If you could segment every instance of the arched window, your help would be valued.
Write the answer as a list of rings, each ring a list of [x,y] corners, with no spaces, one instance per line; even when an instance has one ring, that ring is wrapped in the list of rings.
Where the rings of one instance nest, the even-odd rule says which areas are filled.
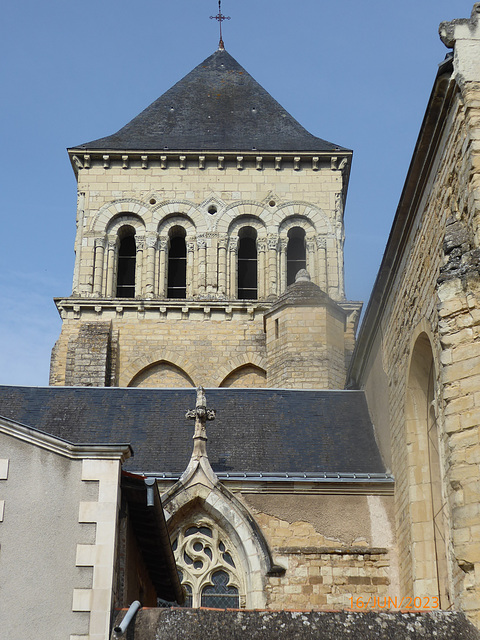
[[[135,234],[133,227],[127,227],[120,230],[123,232],[120,237],[120,242],[118,254],[117,283],[116,296],[124,298],[135,298],[135,292],[136,251]]]
[[[288,231],[287,260],[287,286],[295,282],[295,277],[299,270],[306,268],[305,230],[299,227],[294,227]]]
[[[430,342],[426,334],[422,333],[418,338],[413,349],[408,378],[406,408],[408,456],[411,497],[411,512],[412,528],[415,532],[412,536],[411,552],[414,565],[413,574],[421,574],[423,578],[436,582],[438,592],[431,591],[432,596],[439,596],[441,609],[447,609],[450,605],[447,563],[446,523],[448,516],[442,490],[441,459],[439,449],[440,442],[435,410],[435,372],[433,354]],[[414,583],[414,596],[421,591],[422,579],[418,587]]]
[[[181,227],[174,227],[170,232],[170,236],[168,258],[168,271],[167,294],[167,298],[186,298],[186,267],[187,257],[185,237],[187,232]]]
[[[239,596],[238,589],[234,586],[229,585],[230,576],[224,571],[221,570],[214,573],[211,577],[212,585],[208,585],[203,588],[201,598],[201,606],[213,608],[239,608]]]
[[[180,579],[187,592],[186,607],[240,608],[240,594],[242,590],[238,569],[238,562],[233,546],[225,535],[219,532],[213,525],[202,518],[194,524],[188,524],[180,530],[172,545]]]
[[[257,282],[258,278],[257,273],[257,256],[256,239],[257,235],[256,230],[252,227],[247,226],[240,229],[239,235],[238,258],[238,299],[257,299],[258,295]]]

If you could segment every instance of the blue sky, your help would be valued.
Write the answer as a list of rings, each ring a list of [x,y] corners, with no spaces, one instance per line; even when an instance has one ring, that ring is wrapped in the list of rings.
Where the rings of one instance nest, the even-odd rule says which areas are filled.
[[[71,294],[77,186],[65,149],[115,132],[216,49],[219,25],[208,17],[217,13],[217,0],[144,0],[140,3],[108,0],[61,1],[5,0],[2,7],[3,29],[0,45],[2,98],[0,124],[0,213],[3,224],[3,240],[0,255],[0,384],[47,385],[50,351],[62,327],[51,298]],[[436,33],[440,21],[470,16],[473,2],[468,0],[346,0],[334,2],[308,0],[298,3],[281,0],[223,0],[222,9],[232,19],[224,24],[225,48],[311,133],[355,151],[345,218],[347,239],[345,249],[347,298],[367,301],[380,262],[437,68],[447,51]]]

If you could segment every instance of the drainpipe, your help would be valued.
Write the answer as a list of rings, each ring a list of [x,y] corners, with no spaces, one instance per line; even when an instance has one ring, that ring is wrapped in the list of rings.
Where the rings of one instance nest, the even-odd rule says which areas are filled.
[[[135,615],[142,606],[138,600],[132,603],[129,608],[120,625],[114,627],[111,636],[111,640],[117,640],[122,637],[125,633],[130,623]]]

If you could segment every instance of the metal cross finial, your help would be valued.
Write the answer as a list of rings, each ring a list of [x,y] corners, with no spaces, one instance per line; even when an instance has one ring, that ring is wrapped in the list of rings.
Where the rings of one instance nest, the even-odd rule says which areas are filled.
[[[210,16],[210,19],[215,19],[219,22],[220,32],[219,48],[220,50],[224,50],[224,43],[222,37],[222,23],[224,20],[228,20],[232,19],[228,16],[223,15],[221,11],[221,0],[218,0],[219,10],[219,11],[218,15],[214,16]]]

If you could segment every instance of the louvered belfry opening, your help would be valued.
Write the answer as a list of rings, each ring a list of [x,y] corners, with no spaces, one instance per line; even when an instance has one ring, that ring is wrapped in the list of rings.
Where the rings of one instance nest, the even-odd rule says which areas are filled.
[[[167,298],[186,299],[186,269],[187,255],[185,238],[186,234],[185,230],[181,227],[174,227],[170,233],[170,237],[168,257],[168,271]]]
[[[299,270],[306,269],[305,230],[299,227],[294,227],[288,231],[287,260],[287,286],[295,282],[295,277]]]
[[[135,298],[136,251],[135,232],[130,226],[124,232],[123,238],[121,236],[118,254],[117,283],[116,296],[123,298]]]
[[[239,233],[238,260],[238,299],[257,299],[258,295],[257,256],[257,249],[256,242],[257,234],[256,230],[252,227],[247,226],[242,228]]]

